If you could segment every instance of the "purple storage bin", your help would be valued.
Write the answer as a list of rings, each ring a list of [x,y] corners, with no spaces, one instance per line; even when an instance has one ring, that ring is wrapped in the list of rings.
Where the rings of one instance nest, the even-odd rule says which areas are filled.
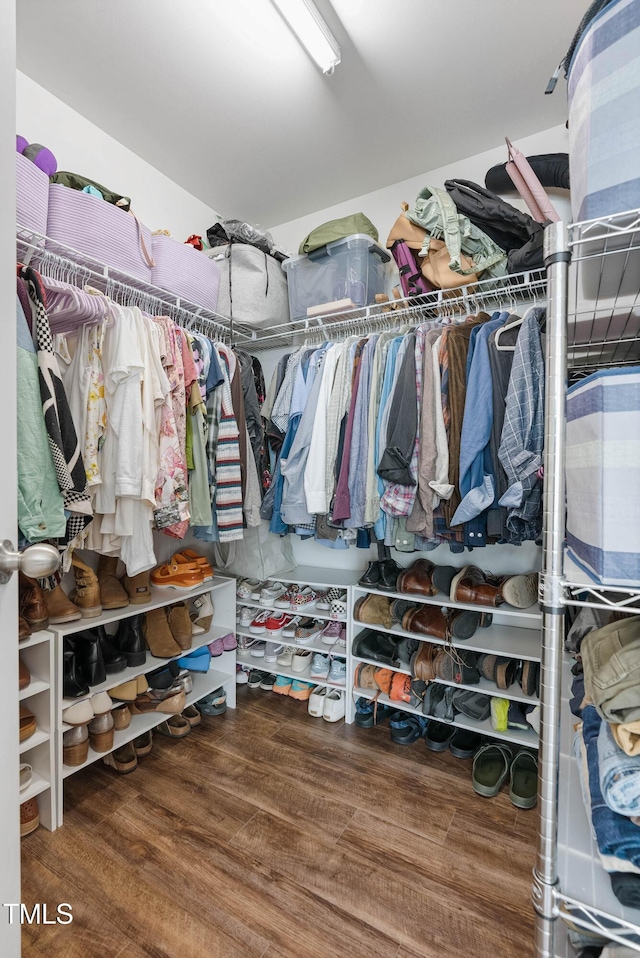
[[[16,221],[18,225],[26,230],[46,235],[47,229],[48,196],[49,192],[49,177],[30,160],[16,152]]]
[[[59,184],[50,184],[47,228],[49,237],[112,268],[149,283],[152,283],[151,269],[152,255],[151,234],[149,229],[141,224],[133,215],[99,198]]]
[[[163,234],[152,235],[152,249],[155,266],[152,271],[152,280],[153,284],[186,300],[215,312],[217,308],[220,273],[217,264],[206,255],[189,244],[183,244]]]

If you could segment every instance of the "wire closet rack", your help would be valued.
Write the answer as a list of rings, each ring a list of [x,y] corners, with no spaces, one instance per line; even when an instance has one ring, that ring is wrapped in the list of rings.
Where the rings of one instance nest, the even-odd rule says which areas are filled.
[[[546,345],[545,467],[543,557],[540,593],[543,616],[543,648],[541,678],[541,702],[538,853],[534,873],[533,902],[537,913],[535,951],[537,958],[568,958],[574,954],[557,918],[562,917],[575,928],[621,943],[640,953],[640,909],[624,908],[612,892],[609,876],[600,863],[590,821],[585,813],[577,763],[573,757],[573,716],[570,710],[571,656],[563,653],[565,614],[570,606],[607,610],[640,611],[640,589],[602,586],[588,579],[565,555],[565,422],[567,381],[575,381],[600,368],[640,365],[640,210],[572,225],[552,224],[545,233],[545,259],[548,275],[548,297]]]

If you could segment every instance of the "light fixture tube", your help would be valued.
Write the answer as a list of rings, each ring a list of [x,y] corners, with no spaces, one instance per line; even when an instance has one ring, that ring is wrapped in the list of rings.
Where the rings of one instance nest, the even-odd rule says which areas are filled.
[[[312,0],[272,0],[272,2],[297,38],[320,68],[324,74],[332,74],[335,68],[341,61],[341,54],[339,45],[331,33]]]

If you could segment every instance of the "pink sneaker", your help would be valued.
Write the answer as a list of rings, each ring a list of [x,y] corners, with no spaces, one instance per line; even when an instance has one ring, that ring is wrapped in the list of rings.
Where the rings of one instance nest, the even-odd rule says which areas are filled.
[[[343,631],[346,638],[346,629],[344,628],[344,624],[338,621],[332,620],[327,623],[321,634],[321,643],[332,646],[342,637]]]

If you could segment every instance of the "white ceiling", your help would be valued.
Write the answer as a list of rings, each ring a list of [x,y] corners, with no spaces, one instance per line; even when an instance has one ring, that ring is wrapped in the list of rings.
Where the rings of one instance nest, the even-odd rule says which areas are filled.
[[[499,145],[506,132],[514,140],[565,121],[567,91],[562,80],[553,96],[543,96],[547,80],[566,50],[589,0],[316,0],[342,48],[342,62],[332,77],[324,77],[300,47],[268,0],[18,0],[18,65],[21,70],[214,209],[261,224],[273,226]]]

